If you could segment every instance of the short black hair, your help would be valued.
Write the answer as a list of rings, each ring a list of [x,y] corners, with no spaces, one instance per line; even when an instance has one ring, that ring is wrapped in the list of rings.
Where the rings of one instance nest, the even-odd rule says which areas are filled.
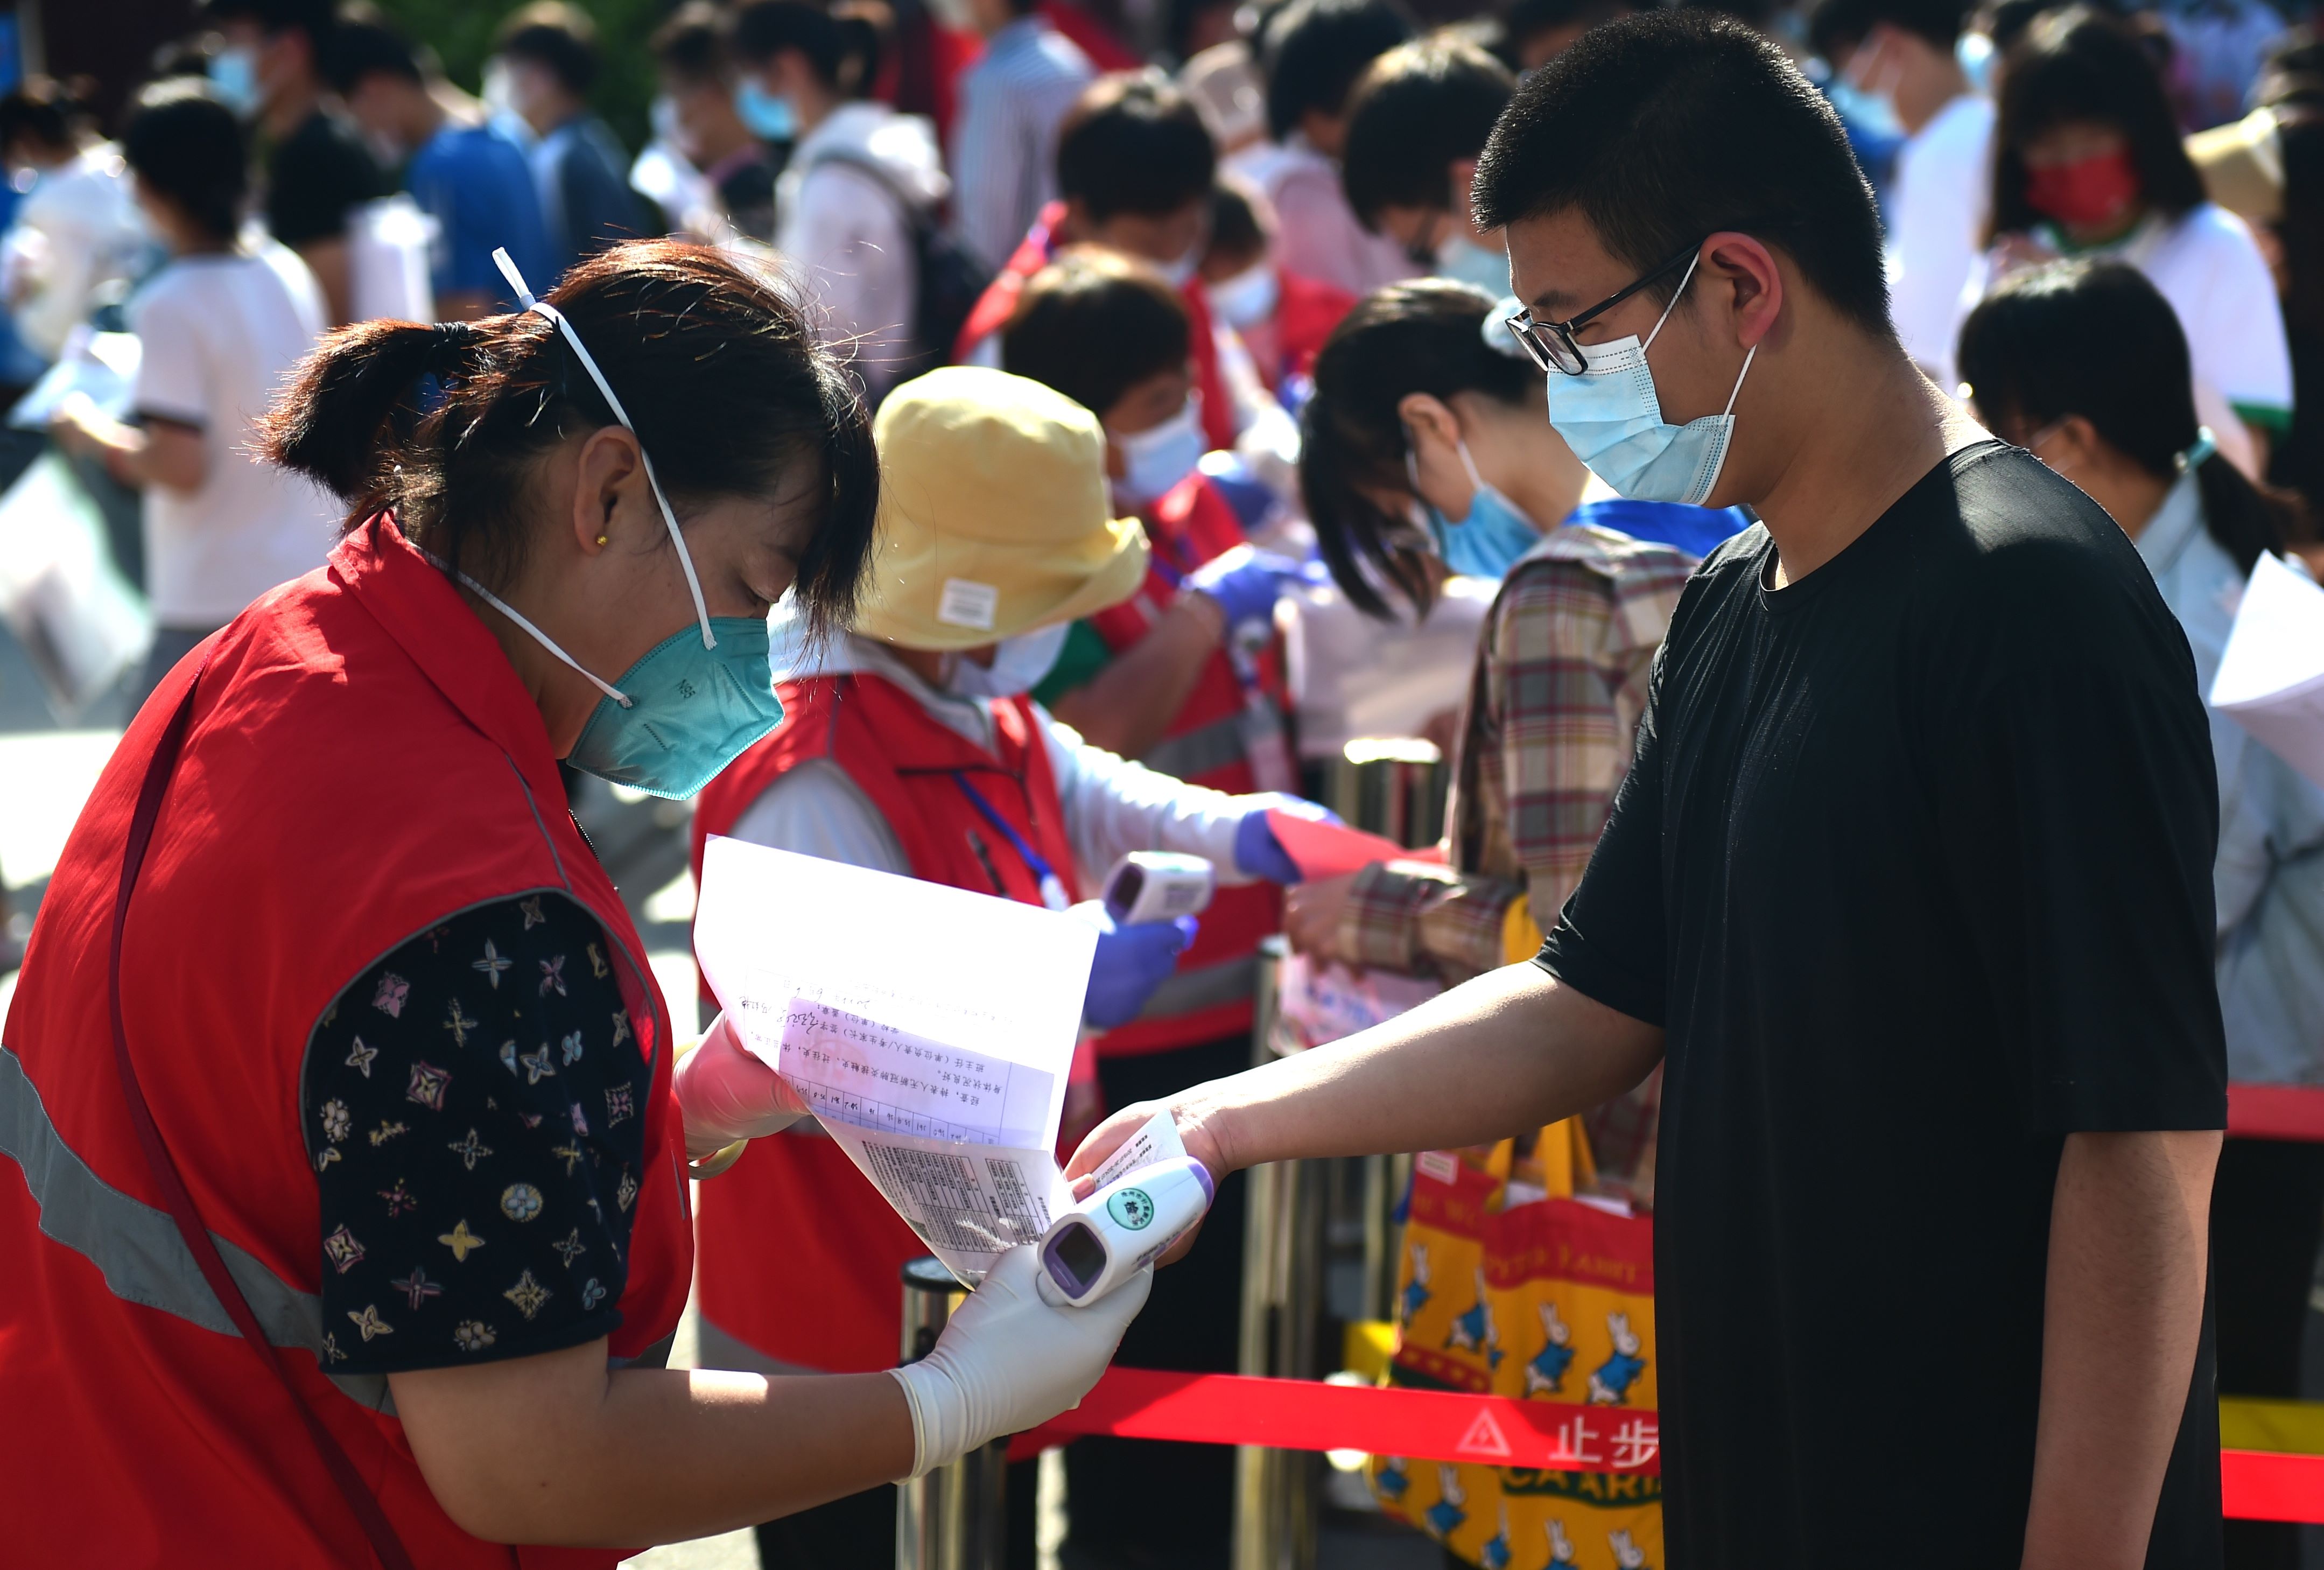
[[[74,144],[73,119],[80,108],[62,85],[48,76],[30,76],[0,99],[0,150],[21,139],[54,150],[70,149]]]
[[[2071,415],[2087,420],[2102,440],[2153,477],[2171,480],[2199,435],[2188,342],[2174,309],[2145,275],[2124,263],[2079,260],[2057,263],[2015,275],[1973,309],[1962,326],[1957,361],[1982,420],[2024,439]],[[2307,538],[2306,521],[2292,496],[2256,487],[2216,453],[2197,467],[2207,530],[2248,575],[2260,554],[2280,550],[2287,540]]]
[[[682,82],[696,84],[723,82],[728,78],[731,65],[724,15],[710,0],[686,0],[652,33],[648,42],[660,69]]]
[[[1204,258],[1256,259],[1266,251],[1269,239],[1267,223],[1261,218],[1259,208],[1263,199],[1258,199],[1234,177],[1223,176],[1214,181],[1211,191],[1209,232]]]
[[[851,99],[867,95],[878,72],[885,34],[874,7],[844,4],[831,5],[803,0],[755,0],[733,14],[731,38],[735,53],[756,67],[786,49],[800,52],[822,83]]]
[[[1480,46],[1464,39],[1440,35],[1399,46],[1377,59],[1356,84],[1349,101],[1347,138],[1342,159],[1342,180],[1350,205],[1366,227],[1375,227],[1379,212],[1389,206],[1451,209],[1453,197],[1449,170],[1453,161],[1477,158],[1517,88],[1516,78],[1507,66]]]
[[[2070,121],[2095,121],[2113,125],[2123,134],[2145,202],[2172,218],[2182,216],[2208,199],[2201,176],[2186,152],[2160,72],[2147,49],[2126,24],[2084,5],[2041,16],[2004,60],[1994,146],[1987,237],[2028,230],[2044,219],[2026,199],[2027,170],[2022,150],[2044,133]]]
[[[567,92],[577,97],[586,97],[594,85],[599,67],[596,27],[586,13],[563,0],[534,0],[507,17],[495,33],[494,52],[510,59],[532,61],[548,69]]]
[[[1484,229],[1576,208],[1609,252],[1644,272],[1718,230],[1746,232],[1790,256],[1809,284],[1859,328],[1891,337],[1879,221],[1872,194],[1834,110],[1773,42],[1731,19],[1702,9],[1636,14],[1595,29],[1521,85],[1482,152],[1471,197],[1475,222]],[[1648,291],[1667,301],[1682,281],[1674,271]]]
[[[419,52],[408,39],[375,14],[343,14],[322,65],[324,75],[335,92],[346,97],[368,76],[383,73],[419,86],[427,80]]]
[[[1595,26],[1637,8],[1624,0],[1510,0],[1499,12],[1501,36],[1500,56],[1513,71],[1522,69],[1518,60],[1526,42],[1544,33]]]
[[[1820,0],[1810,14],[1810,43],[1829,59],[1831,47],[1859,44],[1877,25],[1886,24],[1920,38],[1937,50],[1950,54],[1955,48],[1965,27],[1969,7],[1964,0]]]
[[[296,30],[307,35],[318,63],[337,25],[333,0],[205,0],[197,12],[203,24],[214,27],[234,22],[252,22],[271,36]]]
[[[1206,198],[1216,171],[1216,150],[1209,131],[1191,99],[1159,71],[1149,69],[1104,75],[1083,92],[1060,125],[1056,156],[1057,186],[1062,199],[1081,200],[1093,222],[1121,214],[1164,216]]]
[[[1309,111],[1334,116],[1342,113],[1353,84],[1375,59],[1413,36],[1414,27],[1403,9],[1390,0],[1296,0],[1270,17],[1261,33],[1260,59],[1266,83],[1268,134],[1279,143],[1291,135]]]
[[[240,119],[202,82],[187,78],[175,78],[148,87],[139,95],[122,139],[123,160],[149,190],[171,201],[213,240],[230,241],[238,233],[248,187],[248,150]]]
[[[1068,249],[1028,282],[1001,337],[1002,370],[1046,384],[1102,417],[1132,388],[1159,374],[1185,367],[1191,354],[1191,327],[1185,305],[1174,288],[1151,266],[1093,246]]]

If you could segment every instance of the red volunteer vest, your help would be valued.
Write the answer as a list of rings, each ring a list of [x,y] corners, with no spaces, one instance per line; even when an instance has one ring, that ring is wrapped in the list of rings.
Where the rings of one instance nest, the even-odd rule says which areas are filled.
[[[385,1401],[385,1381],[325,1377],[318,1191],[302,1136],[299,1079],[310,1031],[341,989],[400,943],[468,906],[550,890],[575,899],[601,922],[653,1082],[646,1113],[646,1163],[613,1354],[634,1357],[674,1330],[691,1274],[680,1126],[669,1083],[669,1020],[621,900],[572,822],[540,714],[487,630],[388,519],[355,531],[321,568],[262,598],[218,635],[128,914],[123,963],[125,1034],[161,1135],[285,1368],[368,1482],[417,1565],[613,1565],[622,1552],[509,1548],[469,1537],[438,1507]],[[0,1514],[11,1564],[370,1565],[374,1559],[294,1410],[209,1292],[161,1204],[130,1123],[110,1047],[107,947],[128,821],[156,742],[199,665],[189,657],[132,722],[75,827],[44,900],[0,1049]]]
[[[909,695],[878,675],[853,674],[783,683],[784,723],[722,772],[697,798],[693,866],[698,880],[706,836],[727,832],[785,771],[811,758],[833,761],[872,801],[901,845],[915,878],[1040,905],[1038,879],[1014,847],[977,812],[953,776],[959,771],[1079,898],[1056,787],[1027,697],[995,704],[997,750],[990,754],[936,721]],[[755,1140],[731,1170],[703,1186],[697,1222],[698,1302],[705,1319],[768,1357],[788,1365],[837,1372],[883,1370],[898,1362],[901,1329],[899,1268],[929,1251],[831,1139],[806,1136]],[[942,942],[942,934],[898,934],[899,964],[915,943]]]
[[[1059,200],[1044,207],[1034,226],[979,299],[964,326],[954,348],[955,363],[972,363],[980,347],[1006,326],[1028,281],[1049,263],[1059,247],[1055,232],[1065,216],[1065,205]],[[1189,317],[1189,346],[1196,386],[1202,396],[1202,419],[1206,446],[1212,449],[1231,449],[1236,436],[1235,411],[1220,370],[1213,319],[1199,277],[1189,280],[1179,291]],[[997,352],[991,363],[1001,364]]]
[[[1273,883],[1220,888],[1200,919],[1199,936],[1148,1007],[1152,1015],[1104,1034],[1096,1044],[1101,1057],[1137,1055],[1204,1043],[1250,1028],[1257,947],[1262,938],[1280,929],[1282,893]],[[1152,508],[1145,522],[1153,550],[1148,573],[1136,596],[1088,619],[1117,656],[1140,642],[1174,599],[1179,580],[1245,539],[1231,506],[1199,472],[1184,480]],[[1162,741],[1140,761],[1162,772],[1234,795],[1258,789],[1240,731],[1246,697],[1227,651],[1214,649]],[[1262,660],[1262,690],[1280,708],[1279,667],[1271,650]]]

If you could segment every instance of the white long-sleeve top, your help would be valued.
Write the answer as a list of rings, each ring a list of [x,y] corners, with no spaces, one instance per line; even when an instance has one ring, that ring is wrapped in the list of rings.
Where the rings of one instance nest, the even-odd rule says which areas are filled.
[[[896,364],[910,346],[918,282],[912,215],[900,208],[898,197],[931,211],[949,189],[929,122],[869,100],[844,103],[800,140],[776,187],[777,247],[800,272],[809,299],[811,319],[823,343],[853,355],[874,398],[892,384]],[[886,181],[866,169],[875,165]]]
[[[1076,858],[1084,894],[1094,898],[1098,882],[1120,856],[1133,850],[1161,850],[1204,856],[1212,862],[1223,886],[1250,882],[1236,870],[1233,848],[1236,827],[1254,805],[1250,799],[1189,784],[1095,746],[1037,705],[1033,711],[1058,789],[1064,826]],[[835,762],[819,758],[802,762],[779,777],[739,817],[732,834],[750,842],[905,876],[912,872],[898,839],[874,805]],[[910,696],[936,721],[988,752],[995,745],[996,724],[987,700],[969,699],[929,686],[878,642],[850,635],[836,640],[805,669],[785,670],[784,623],[777,623],[776,679],[852,671],[884,677]]]

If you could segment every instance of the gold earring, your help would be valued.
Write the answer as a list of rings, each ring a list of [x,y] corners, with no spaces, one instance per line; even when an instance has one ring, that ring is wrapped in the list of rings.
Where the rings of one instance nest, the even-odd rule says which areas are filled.
[[[595,542],[598,546],[603,547],[608,543],[608,536],[602,533],[596,537]]]

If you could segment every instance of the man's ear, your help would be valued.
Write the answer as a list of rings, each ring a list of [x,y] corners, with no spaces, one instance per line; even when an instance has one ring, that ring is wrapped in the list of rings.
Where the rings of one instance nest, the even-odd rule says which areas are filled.
[[[1757,346],[1774,330],[1784,306],[1785,283],[1772,252],[1757,239],[1738,232],[1722,232],[1712,235],[1706,243],[1697,286],[1708,285],[1702,298],[1718,303],[1732,322],[1738,343],[1746,347]]]

